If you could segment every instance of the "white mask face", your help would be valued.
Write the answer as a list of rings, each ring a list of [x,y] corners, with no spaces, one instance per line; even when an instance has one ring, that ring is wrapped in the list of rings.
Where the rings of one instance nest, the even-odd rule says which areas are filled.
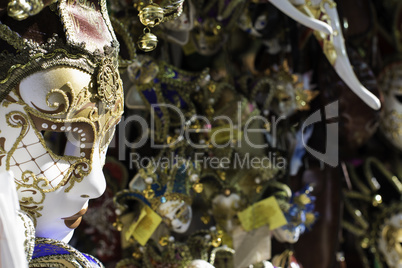
[[[167,29],[172,31],[189,33],[193,28],[194,24],[194,18],[195,8],[191,1],[184,1],[183,11],[180,16],[173,20],[165,22],[163,25]]]
[[[220,227],[222,227],[224,231],[230,234],[240,224],[237,218],[237,212],[239,211],[241,198],[238,194],[233,193],[228,196],[221,194],[217,195],[212,201],[212,211],[215,219]]]
[[[114,129],[122,114],[122,103],[117,103],[111,108],[104,108],[104,100],[99,96],[100,88],[97,95],[92,87],[91,75],[77,69],[66,67],[58,67],[35,73],[23,79],[19,85],[0,103],[0,113],[5,116],[0,117],[0,158],[3,154],[0,164],[13,171],[21,208],[33,218],[36,228],[36,236],[58,239],[68,242],[86,210],[89,199],[97,198],[104,192],[106,185],[102,170],[108,145],[113,135]]]
[[[402,78],[401,65],[400,63],[394,64],[386,68],[379,77],[379,84],[384,94],[384,102],[381,121],[380,122],[380,129],[385,136],[393,145],[402,150],[402,92],[401,88],[402,84]]]
[[[191,33],[190,37],[194,45],[197,52],[202,55],[206,56],[210,56],[215,54],[221,49],[223,45],[226,41],[227,37],[223,30],[219,30],[222,28],[217,28],[218,22],[212,18],[208,18],[200,22],[196,21],[194,27],[193,31]]]
[[[274,236],[279,242],[284,243],[296,243],[299,239],[299,238],[302,233],[302,227],[300,226],[296,226],[293,224],[289,224],[282,227],[273,230],[273,234]]]
[[[188,229],[191,223],[192,217],[192,209],[190,205],[183,201],[179,200],[171,200],[161,204],[158,209],[158,213],[162,216],[163,220],[171,229],[173,231],[177,233],[185,233]]]

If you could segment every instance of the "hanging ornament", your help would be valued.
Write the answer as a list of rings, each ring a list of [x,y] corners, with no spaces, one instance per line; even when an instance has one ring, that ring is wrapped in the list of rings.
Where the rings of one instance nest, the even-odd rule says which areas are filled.
[[[144,34],[140,36],[138,43],[139,48],[144,51],[147,52],[154,50],[156,48],[158,41],[156,36],[150,32],[150,28],[148,27],[153,27],[159,25],[163,21],[164,17],[164,10],[158,5],[150,1],[149,5],[148,5],[141,9],[138,16],[141,22],[147,28],[144,28]]]
[[[157,45],[158,41],[157,37],[153,34],[151,33],[149,28],[147,27],[145,28],[144,29],[144,34],[139,37],[138,46],[140,49],[146,52],[149,52],[155,49]]]
[[[152,3],[152,1],[151,0],[150,4],[141,9],[138,16],[139,16],[141,22],[144,26],[153,27],[160,24],[163,20],[164,16],[164,12],[162,8],[156,4]]]

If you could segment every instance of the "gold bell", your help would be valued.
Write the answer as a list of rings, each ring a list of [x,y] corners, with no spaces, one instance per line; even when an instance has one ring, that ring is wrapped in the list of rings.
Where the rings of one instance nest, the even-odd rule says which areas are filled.
[[[142,24],[148,27],[153,27],[159,24],[163,21],[164,15],[163,9],[159,6],[158,5],[151,2],[150,4],[141,9],[141,10],[138,15]]]
[[[145,28],[144,30],[144,34],[139,37],[138,46],[140,49],[146,52],[148,52],[153,50],[156,48],[158,41],[157,37],[153,34],[150,32],[149,28]]]

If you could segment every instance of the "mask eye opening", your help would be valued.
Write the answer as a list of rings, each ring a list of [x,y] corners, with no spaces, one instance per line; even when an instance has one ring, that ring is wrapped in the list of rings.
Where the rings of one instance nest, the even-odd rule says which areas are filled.
[[[402,104],[402,94],[394,94],[395,99],[400,103],[398,104]]]
[[[63,156],[65,152],[67,141],[67,136],[65,132],[58,132],[46,130],[41,130],[40,132],[47,147],[49,149],[55,154],[59,156]]]

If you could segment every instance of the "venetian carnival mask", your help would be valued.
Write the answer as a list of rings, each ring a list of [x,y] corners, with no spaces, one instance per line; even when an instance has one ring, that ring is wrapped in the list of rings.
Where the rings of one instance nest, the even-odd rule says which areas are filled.
[[[191,206],[187,203],[181,200],[171,200],[161,204],[159,206],[157,209],[158,214],[162,215],[162,220],[169,226],[171,227],[171,230],[177,233],[185,233],[188,229],[191,223],[192,215],[192,210]]]
[[[169,169],[162,169],[151,164],[144,168],[140,169],[138,173],[129,184],[130,191],[123,192],[118,194],[117,201],[121,206],[121,200],[130,199],[134,199],[140,202],[140,206],[146,205],[152,208],[161,218],[164,224],[172,231],[178,233],[184,233],[189,229],[193,215],[191,206],[192,202],[191,191],[191,186],[198,185],[199,178],[197,174],[198,170],[192,163],[176,163]]]
[[[224,33],[221,25],[213,18],[208,18],[204,19],[199,19],[195,21],[194,28],[191,33],[191,39],[198,53],[205,56],[210,56],[215,54],[221,49],[227,38],[226,34]]]
[[[280,30],[279,24],[283,23],[283,17],[277,8],[275,8],[272,4],[268,3],[260,4],[250,3],[248,7],[242,15],[239,20],[238,24],[240,28],[253,36],[258,37],[263,37],[266,39],[271,39],[275,37]]]
[[[0,59],[0,132],[0,165],[13,173],[20,206],[23,211],[31,218],[35,226],[35,236],[68,242],[87,209],[89,199],[97,198],[104,192],[106,185],[102,171],[108,146],[123,112],[123,93],[121,80],[117,68],[117,58],[119,46],[109,19],[105,1],[92,0],[82,1],[59,0],[57,1],[14,1],[8,6],[7,13],[3,12],[0,17],[0,47],[2,52]],[[40,4],[36,15],[29,12],[35,4]],[[47,6],[54,2],[52,8]]]
[[[185,1],[183,7],[183,11],[181,15],[177,18],[171,21],[169,21],[163,24],[167,31],[165,32],[167,40],[171,42],[176,43],[180,45],[186,45],[189,40],[190,31],[194,28],[194,20],[195,8],[191,1]]]
[[[287,221],[287,224],[281,227],[277,228],[273,230],[273,234],[276,239],[277,240],[282,243],[296,243],[301,235],[307,230],[311,229],[317,218],[318,214],[315,210],[315,202],[316,198],[310,193],[313,191],[313,187],[310,185],[305,185],[302,189],[298,191],[293,193],[291,198],[286,205],[282,204],[282,209],[285,217]],[[288,186],[281,186],[285,188]],[[287,191],[291,191],[288,188]],[[280,200],[282,202],[285,200]]]
[[[216,221],[217,221],[218,225],[222,227],[225,232],[230,233],[238,226],[241,225],[237,217],[237,212],[239,212],[240,208],[241,199],[239,195],[235,193],[231,193],[228,197],[222,194],[219,194],[213,198],[212,203],[212,212]]]
[[[380,129],[386,138],[395,146],[400,149],[402,149],[402,106],[401,99],[402,95],[401,86],[401,74],[400,70],[401,66],[401,63],[395,63],[385,68],[379,77],[379,81],[380,87],[383,92],[384,99],[384,103],[381,121],[380,122]]]
[[[324,53],[337,73],[356,95],[364,101],[367,105],[373,109],[378,110],[381,106],[379,99],[362,85],[357,78],[350,63],[349,58],[347,54],[342,32],[340,21],[336,7],[336,3],[332,0],[322,1],[324,0],[271,0],[270,3],[288,16],[307,27],[315,30],[314,35],[319,41],[322,47]],[[242,20],[246,22],[244,29],[251,29],[251,20],[250,18],[247,27],[247,20]],[[260,3],[264,3],[267,1],[259,0],[253,2]],[[265,26],[264,23],[259,23],[259,27]],[[260,21],[264,21],[263,16]]]
[[[86,211],[88,200],[99,197],[105,190],[106,185],[102,170],[107,149],[113,135],[115,126],[119,121],[123,110],[122,89],[118,74],[105,59],[98,75],[98,89],[94,85],[91,74],[71,67],[58,66],[31,74],[23,79],[2,102],[0,106],[2,116],[0,126],[1,148],[3,155],[1,164],[13,171],[21,208],[33,219],[36,229],[36,236],[51,238],[67,241],[71,238],[73,231],[80,223],[83,215]],[[115,74],[108,81],[116,84],[110,87],[100,81],[105,74]]]
[[[177,31],[187,31],[191,30],[193,26],[194,6],[191,2],[192,1],[186,1],[185,3],[184,1],[183,11],[179,17],[178,17],[174,20],[166,22],[164,25],[167,29]]]
[[[279,25],[284,25],[284,18],[283,14],[278,11],[272,4],[268,3],[261,4],[249,3],[248,8],[246,8],[244,12],[239,19],[238,24],[239,28],[254,37],[261,38],[263,43],[267,48],[268,53],[275,54],[281,51],[283,45],[279,37],[280,33],[284,27]]]

